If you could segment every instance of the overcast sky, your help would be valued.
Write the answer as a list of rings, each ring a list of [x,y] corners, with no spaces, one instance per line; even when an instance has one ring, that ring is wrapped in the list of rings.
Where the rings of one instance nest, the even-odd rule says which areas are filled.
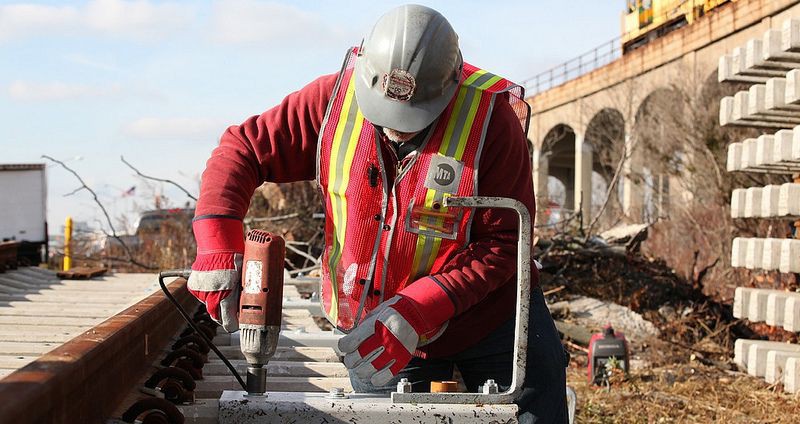
[[[203,165],[224,129],[272,106],[319,75],[337,71],[347,47],[358,44],[380,14],[404,2],[390,1],[151,1],[94,0],[73,1],[0,2],[0,164],[41,162],[43,153],[66,161],[96,190],[115,218],[124,216],[133,222],[140,211],[152,207],[152,193],[163,191],[176,206],[189,199],[173,189],[144,182],[120,162],[121,154],[146,174],[175,180],[196,194]],[[445,15],[459,34],[464,60],[519,82],[618,36],[623,0],[521,0],[517,1],[422,1]],[[59,231],[66,215],[92,224],[102,216],[85,191],[64,197],[80,185],[74,177],[58,167],[48,167],[48,218],[52,234]],[[131,186],[136,186],[136,196],[122,196]],[[3,207],[13,206],[13,199],[0,199]]]

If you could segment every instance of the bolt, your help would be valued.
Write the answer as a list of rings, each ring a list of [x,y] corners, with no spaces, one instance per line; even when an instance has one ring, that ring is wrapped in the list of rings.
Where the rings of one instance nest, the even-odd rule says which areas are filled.
[[[408,378],[401,378],[401,379],[397,384],[397,393],[411,393],[412,391],[412,386]]]
[[[347,398],[347,394],[345,396],[344,389],[340,387],[334,387],[332,388],[331,388],[327,397],[330,398],[338,399]]]
[[[483,394],[497,394],[498,392],[498,386],[495,381],[494,379],[487,379],[487,380],[483,386]]]

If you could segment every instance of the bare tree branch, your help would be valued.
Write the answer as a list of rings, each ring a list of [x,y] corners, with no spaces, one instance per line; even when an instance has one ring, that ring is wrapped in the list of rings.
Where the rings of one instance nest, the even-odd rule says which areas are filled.
[[[145,269],[152,270],[156,269],[155,267],[138,262],[134,257],[132,252],[129,247],[116,232],[112,221],[108,212],[98,197],[95,191],[90,188],[80,176],[78,173],[69,167],[62,161],[58,160],[47,155],[42,155],[42,158],[49,160],[62,166],[66,170],[75,176],[82,185],[80,188],[72,192],[73,194],[82,189],[87,190],[92,196],[94,201],[102,211],[106,219],[107,224],[111,230],[110,236],[114,239],[117,240],[124,249],[130,263]]]
[[[75,189],[71,192],[64,194],[63,197],[68,197],[73,195],[86,188],[85,186],[82,186]]]
[[[591,237],[593,229],[603,214],[603,213],[608,205],[616,187],[622,171],[624,163],[628,160],[629,156],[625,148],[626,153],[621,156],[617,164],[611,181],[608,185],[603,202],[598,212],[593,215],[595,215],[586,230],[584,241],[585,243]]]
[[[120,158],[122,162],[130,168],[139,176],[143,178],[159,182],[167,183],[172,185],[176,187],[182,191],[190,198],[196,202],[197,198],[184,188],[180,185],[172,180],[159,178],[146,175],[142,173],[135,167],[125,160],[124,156],[121,156]]]

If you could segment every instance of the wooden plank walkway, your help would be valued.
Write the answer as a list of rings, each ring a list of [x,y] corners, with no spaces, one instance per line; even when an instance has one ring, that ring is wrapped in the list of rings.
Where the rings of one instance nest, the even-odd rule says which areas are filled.
[[[89,280],[60,280],[55,272],[33,267],[17,269],[0,274],[0,378],[4,377],[71,339],[146,297],[158,289],[156,274],[120,274],[107,275]]]

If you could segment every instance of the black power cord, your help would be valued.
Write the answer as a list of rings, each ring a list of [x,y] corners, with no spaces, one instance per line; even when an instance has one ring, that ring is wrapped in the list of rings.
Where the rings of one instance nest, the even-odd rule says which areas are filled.
[[[188,279],[192,271],[187,269],[185,270],[172,270],[159,272],[158,279],[162,290],[166,296],[173,304],[188,324],[209,346],[214,352],[223,362],[231,372],[241,386],[243,390],[247,390],[246,384],[240,375],[230,362],[205,334],[197,326],[186,312],[168,290],[164,282],[164,278],[171,277],[179,277]]]

